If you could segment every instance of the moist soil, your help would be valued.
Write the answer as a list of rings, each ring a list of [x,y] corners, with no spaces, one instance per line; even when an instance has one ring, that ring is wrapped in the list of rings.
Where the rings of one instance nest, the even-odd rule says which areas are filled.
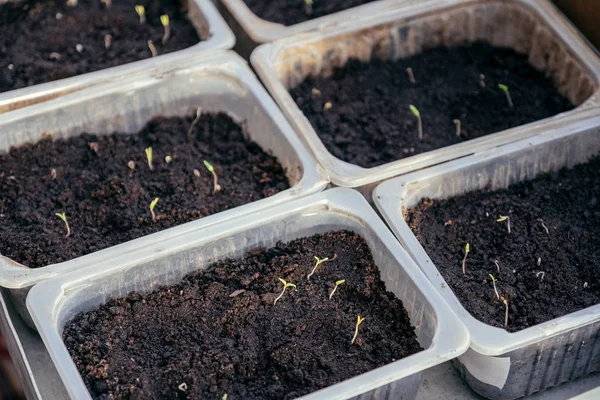
[[[497,279],[496,285],[499,295],[507,299],[509,307],[508,331],[518,331],[596,304],[600,301],[600,157],[587,163],[540,176],[534,180],[513,185],[506,189],[494,191],[484,190],[443,200],[424,200],[414,209],[407,211],[407,222],[441,274],[467,310],[477,319],[494,326],[505,327],[505,305],[496,296],[490,274]],[[466,275],[461,271],[466,242],[471,246],[466,263]],[[507,219],[498,223],[499,216],[509,216],[511,230],[508,234]]]
[[[61,262],[270,196],[290,187],[283,169],[274,156],[267,154],[255,143],[248,140],[243,128],[223,114],[203,114],[192,127],[195,116],[163,118],[154,118],[136,134],[115,133],[103,136],[86,133],[69,139],[46,138],[37,143],[20,146],[0,155],[0,254],[33,268]],[[213,177],[202,161],[207,159],[214,167],[222,190],[214,192]],[[72,234],[65,239],[66,225],[54,214],[65,212]],[[153,151],[153,171],[149,166],[144,152],[150,146]],[[156,221],[152,217],[148,206],[156,198],[160,199],[155,207]],[[164,158],[168,155],[173,158],[169,164]],[[134,161],[134,171],[127,165]]]
[[[110,9],[100,0],[79,0],[75,7],[66,6],[66,0],[26,0],[6,3],[0,6],[0,92],[7,91],[78,75],[153,57],[147,41],[152,40],[159,55],[187,48],[200,41],[193,25],[188,19],[184,6],[187,2],[179,0],[113,0]],[[171,35],[164,45],[162,42],[164,30],[159,17],[166,13],[170,18]],[[134,7],[138,5],[145,5],[146,23],[142,25]],[[110,47],[106,48],[105,35],[112,36]],[[77,50],[78,44],[82,46],[81,51]]]
[[[368,246],[362,238],[350,231],[337,231],[295,240],[267,250],[260,248],[247,253],[243,259],[221,261],[209,267],[208,272],[188,275],[177,285],[162,288],[146,296],[131,292],[126,298],[114,299],[95,310],[79,314],[66,325],[63,335],[66,346],[94,399],[166,398],[221,399],[227,393],[227,399],[293,399],[416,353],[421,349],[401,301],[385,288]],[[336,259],[321,264],[308,281],[307,276],[315,265],[315,257]],[[284,287],[279,278],[296,285],[296,289],[288,288],[278,302],[273,304]],[[351,344],[358,315],[364,317],[355,344]],[[329,296],[336,281],[345,279],[330,301]]]
[[[364,4],[369,3],[376,0],[313,0],[311,13],[307,13],[307,8],[305,0],[276,0],[272,1],[260,0],[243,0],[246,4],[255,15],[264,20],[289,26],[341,11]]]
[[[298,106],[309,120],[326,147],[337,158],[364,167],[372,167],[472,139],[555,115],[573,108],[572,104],[555,89],[551,80],[530,65],[526,56],[507,48],[496,48],[479,41],[469,46],[435,48],[405,59],[394,61],[371,60],[370,64],[351,59],[343,68],[336,69],[331,78],[311,77],[290,91]],[[423,127],[423,140],[418,140],[418,121],[409,108],[410,103],[420,111]],[[498,88],[498,84],[507,84],[514,106],[510,107],[504,92]],[[461,121],[461,136],[456,136],[455,118]],[[411,83],[406,70],[411,67],[416,83]],[[480,85],[480,74],[484,74],[485,88]]]

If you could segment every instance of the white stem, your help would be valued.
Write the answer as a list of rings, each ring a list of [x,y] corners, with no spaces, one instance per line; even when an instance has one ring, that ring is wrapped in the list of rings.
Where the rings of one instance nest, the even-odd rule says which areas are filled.
[[[493,285],[495,293],[498,299],[500,299],[500,297],[496,287],[495,281],[493,279],[492,283],[493,281]]]
[[[505,326],[506,328],[508,324],[508,320],[509,308],[508,303],[505,299],[504,301],[505,307],[506,308],[505,313]]]
[[[421,140],[423,139],[423,135],[422,120],[420,116],[418,116],[418,136],[419,140]]]
[[[275,305],[278,300],[283,296],[287,288],[287,286],[284,286],[282,293],[275,299],[274,304]]]
[[[339,285],[335,285],[329,296],[330,301],[332,297],[336,291],[336,290],[338,286]]]
[[[466,274],[466,262],[468,254],[468,252],[466,252],[462,262],[462,268],[463,274]]]
[[[354,343],[358,334],[358,332],[360,324],[358,323],[357,322],[355,329],[354,335],[352,339],[351,344],[355,344]]]
[[[69,225],[67,221],[65,219],[64,223],[65,222],[67,232],[65,238],[68,238],[71,234],[70,226]]]
[[[217,174],[216,174],[213,169],[212,173],[213,177],[213,181],[214,187],[213,193],[221,190],[221,186],[218,183],[218,179]]]

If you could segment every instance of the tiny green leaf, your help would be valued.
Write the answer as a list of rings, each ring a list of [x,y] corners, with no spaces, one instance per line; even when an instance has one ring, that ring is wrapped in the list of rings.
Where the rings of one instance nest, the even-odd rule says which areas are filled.
[[[158,196],[157,198],[156,198],[151,202],[149,207],[151,211],[153,211],[159,200]]]
[[[284,284],[285,285],[287,285],[287,283],[284,279],[280,278],[278,278],[280,282]]]
[[[344,283],[346,281],[344,280],[339,280],[335,282],[336,287],[337,286]]]
[[[63,222],[67,222],[67,220],[66,213],[56,213],[55,215],[59,217]]]
[[[153,163],[152,165],[153,157],[153,151],[152,147],[149,147],[145,149],[145,153],[147,158],[148,165],[151,170],[153,170]]]
[[[470,252],[470,246],[468,242],[465,247],[465,252],[468,253]]]
[[[204,159],[204,164],[208,171],[212,173],[214,172],[214,168],[212,164],[205,160]]]
[[[502,222],[508,219],[508,216],[499,216],[501,217],[497,219],[497,222]]]
[[[287,283],[286,282],[285,287],[291,287],[296,288],[296,285],[292,283]]]
[[[305,3],[310,6],[313,4],[313,0],[305,0]]]
[[[488,275],[491,277],[491,278],[494,283],[496,281],[495,277],[491,274]]]
[[[508,86],[503,84],[498,84],[498,87],[505,92],[508,92]]]
[[[145,7],[142,5],[135,5],[135,10],[137,14],[141,17],[141,16],[145,15]]]
[[[415,106],[411,104],[409,107],[410,111],[415,115],[415,117],[419,118],[420,117],[420,113],[419,111]]]
[[[170,20],[168,15],[166,14],[160,16],[160,20],[163,26],[165,27],[170,25]]]

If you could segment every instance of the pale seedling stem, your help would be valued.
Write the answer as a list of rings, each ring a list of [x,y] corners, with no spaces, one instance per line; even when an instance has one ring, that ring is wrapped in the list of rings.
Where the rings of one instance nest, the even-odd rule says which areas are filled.
[[[140,23],[140,24],[144,24],[146,23],[145,8],[143,5],[136,5],[135,8],[136,13],[139,15]]]
[[[500,222],[507,221],[507,229],[509,234],[511,233],[511,229],[510,218],[509,216],[500,216],[497,220],[497,222]]]
[[[196,110],[196,116],[194,120],[192,122],[188,131],[188,137],[191,133],[193,128],[199,120],[201,116],[202,111],[201,107],[198,107]]]
[[[339,280],[335,282],[335,285],[329,296],[330,301],[332,297],[336,291],[338,286],[344,283],[346,281],[344,280]]]
[[[147,43],[148,46],[151,52],[152,56],[152,57],[156,57],[158,54],[155,46],[152,40],[148,40]]]
[[[409,105],[409,108],[418,121],[418,137],[420,141],[421,139],[422,141],[423,137],[422,120],[419,111],[413,104]]]
[[[357,318],[354,335],[351,341],[351,344],[355,344],[354,343],[358,334],[360,324],[366,319],[358,315]]]
[[[415,84],[416,84],[416,81],[414,76],[413,71],[411,67],[408,67],[406,70],[407,74],[409,78],[410,83]]]
[[[213,176],[213,180],[214,188],[213,193],[221,190],[221,186],[218,183],[218,177],[214,169],[213,165],[208,162],[209,161],[204,160],[204,164],[207,169]]]
[[[59,217],[65,224],[67,233],[66,232],[65,238],[67,238],[70,236],[71,232],[70,227],[67,220],[66,213],[55,213],[55,215]]]
[[[499,262],[500,261],[496,260],[494,262],[497,268],[497,271],[500,272],[500,267]]]
[[[468,242],[465,247],[465,253],[464,257],[462,261],[462,268],[463,274],[466,274],[466,263],[467,257],[470,251],[470,246]]]
[[[501,299],[502,301],[505,305],[505,327],[507,327],[508,323],[508,319],[509,309],[508,302],[506,298],[502,297]]]
[[[305,11],[306,15],[310,15],[312,14],[312,10],[313,0],[304,0],[305,4]]]
[[[544,271],[540,271],[536,273],[536,278],[538,278],[541,274],[541,278],[540,281],[544,281],[543,280],[545,276],[545,272]]]
[[[461,133],[461,121],[458,119],[454,119],[453,122],[455,124],[456,128],[456,136],[459,137],[460,137]]]
[[[145,149],[145,153],[147,158],[147,162],[150,169],[151,170],[153,170],[153,152],[152,147],[149,147]]]
[[[511,98],[509,90],[507,86],[503,84],[498,84],[498,87],[505,93],[509,106],[512,108],[514,105]]]
[[[167,42],[170,37],[170,20],[168,14],[160,15],[160,19],[165,31],[162,41],[163,45]]]
[[[154,210],[159,200],[159,198],[157,197],[151,202],[149,208],[152,216],[152,220],[154,221],[156,220],[156,216]]]
[[[112,36],[110,34],[106,34],[104,37],[105,48],[108,50],[111,47],[112,43]]]
[[[496,281],[495,277],[491,274],[489,274],[492,280],[494,290],[496,295],[499,300],[500,298],[499,293],[498,293],[496,285]]]
[[[278,300],[283,296],[287,288],[290,287],[296,288],[296,286],[295,284],[286,282],[284,279],[280,278],[278,278],[280,282],[282,282],[284,286],[282,291],[280,295],[274,300],[274,306]]]
[[[485,88],[486,87],[485,80],[485,76],[484,74],[480,74],[479,77],[479,83],[482,88]]]
[[[321,259],[319,257],[315,256],[313,257],[317,260],[312,270],[308,276],[307,275],[307,280],[314,274],[318,266],[322,263],[328,261],[332,261],[336,259],[337,258],[337,254],[334,254],[334,258],[330,259],[328,257]]]
[[[544,228],[547,234],[549,234],[549,230],[547,226],[542,222],[541,223],[542,227]]]

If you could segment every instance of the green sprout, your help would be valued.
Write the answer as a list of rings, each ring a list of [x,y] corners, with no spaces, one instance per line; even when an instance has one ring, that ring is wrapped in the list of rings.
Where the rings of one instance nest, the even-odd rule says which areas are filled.
[[[508,318],[509,310],[508,301],[505,297],[501,297],[502,302],[505,304],[505,327],[507,327],[508,323]]]
[[[495,221],[500,222],[502,222],[507,221],[507,228],[509,235],[511,232],[510,217],[508,216],[501,216]]]
[[[278,278],[280,282],[282,282],[284,286],[282,291],[280,295],[274,300],[274,306],[278,300],[283,296],[287,288],[290,287],[296,288],[296,285],[290,282],[291,283],[286,282],[284,279],[280,278]]]
[[[145,24],[146,22],[145,7],[142,5],[135,5],[135,10],[138,15],[139,15],[140,23],[141,24]]]
[[[496,281],[495,277],[491,274],[489,274],[492,280],[494,290],[496,295],[499,300],[500,298],[499,293],[498,293],[496,285]]]
[[[152,216],[152,220],[155,221],[156,219],[156,215],[154,211],[154,209],[156,206],[159,200],[159,198],[158,197],[151,201],[149,208]]]
[[[415,84],[416,84],[416,81],[414,76],[413,71],[411,67],[408,67],[406,70],[407,74],[409,78],[410,83]]]
[[[462,268],[463,274],[466,274],[466,263],[467,257],[470,251],[470,246],[468,242],[465,247],[465,253],[464,257],[462,261]]]
[[[456,128],[456,136],[459,137],[460,137],[461,133],[461,121],[458,119],[454,119],[453,122],[455,124]]]
[[[514,105],[511,98],[509,90],[507,85],[502,84],[498,84],[498,87],[505,93],[509,106],[512,108]]]
[[[65,224],[67,233],[66,232],[65,238],[67,238],[70,236],[71,232],[70,227],[67,220],[66,213],[55,213],[55,215],[59,217]]]
[[[410,104],[409,107],[410,110],[417,119],[418,121],[418,137],[420,141],[421,139],[422,141],[423,137],[422,121],[419,110],[414,106],[415,105]]]
[[[145,153],[147,158],[147,162],[150,169],[151,170],[153,170],[153,151],[152,147],[149,147],[145,149]]]
[[[355,344],[354,343],[358,334],[360,324],[366,319],[358,315],[357,318],[354,335],[351,341],[351,344]]]
[[[330,259],[328,257],[321,259],[319,257],[315,256],[313,257],[317,260],[312,270],[308,276],[307,275],[307,280],[314,274],[318,266],[322,263],[328,261],[332,261],[336,259],[338,255],[334,254],[334,258]]]
[[[480,74],[479,77],[479,83],[482,88],[485,88],[486,87],[485,80],[485,76],[484,74]]]
[[[170,20],[168,15],[166,14],[165,14],[160,16],[160,20],[165,30],[164,37],[163,35],[162,43],[165,44],[168,40],[170,37]]]
[[[218,177],[214,169],[213,165],[208,162],[209,161],[204,160],[204,164],[207,169],[213,176],[213,180],[214,188],[213,193],[221,190],[221,186],[218,183]]]
[[[332,297],[336,291],[339,285],[343,284],[346,281],[344,280],[339,280],[335,282],[335,285],[329,296],[330,301]]]
[[[152,40],[148,40],[147,43],[149,49],[150,49],[152,56],[152,57],[156,57],[158,54],[155,46]]]
[[[312,14],[312,10],[313,0],[304,0],[305,6],[305,11],[306,15],[310,15]]]

